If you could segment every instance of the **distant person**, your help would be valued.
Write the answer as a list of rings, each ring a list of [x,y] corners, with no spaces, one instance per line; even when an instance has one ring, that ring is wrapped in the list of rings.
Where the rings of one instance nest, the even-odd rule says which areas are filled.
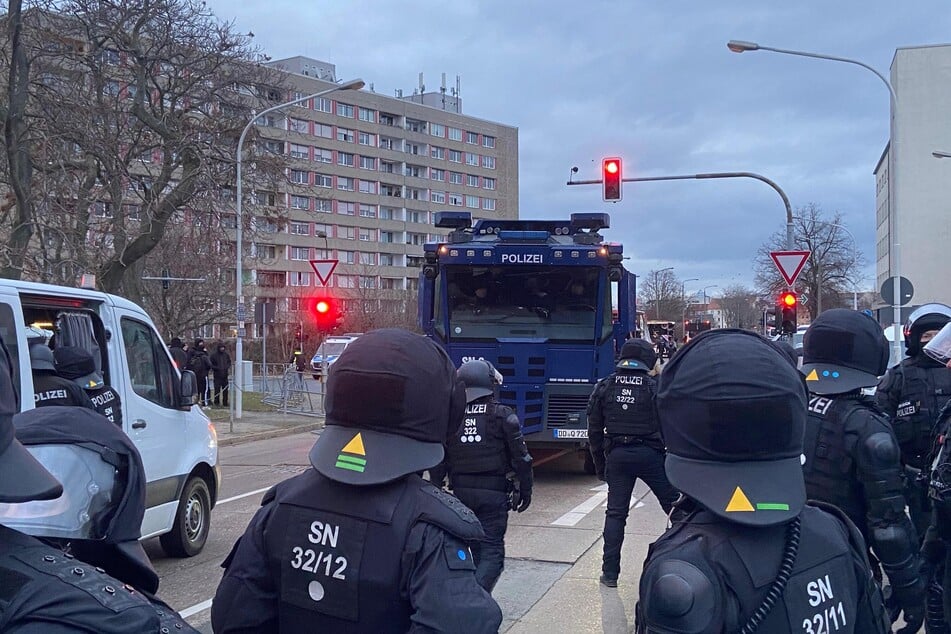
[[[484,536],[476,516],[458,500],[417,475],[441,463],[447,437],[462,422],[466,392],[448,355],[431,340],[400,329],[382,329],[368,332],[347,346],[335,363],[326,386],[326,425],[310,452],[310,468],[271,488],[247,529],[223,564],[225,572],[212,604],[211,621],[216,634],[263,632],[299,633],[433,633],[488,634],[497,632],[502,621],[501,608],[477,582],[469,543]]]
[[[199,406],[205,407],[209,406],[208,389],[208,374],[211,369],[211,364],[206,349],[204,340],[200,338],[196,338],[192,349],[188,351],[188,369],[195,373],[196,378],[198,399]]]
[[[47,346],[39,344],[33,344],[29,350],[34,389],[34,402],[36,407],[47,406],[79,406],[94,410],[95,406],[82,388],[72,381],[61,376],[56,368],[54,353]]]
[[[177,369],[181,371],[187,369],[187,355],[183,345],[182,341],[178,336],[171,339],[168,347]]]
[[[657,400],[661,429],[668,451],[665,466],[669,481],[686,496],[678,505],[690,513],[651,545],[641,574],[635,626],[637,633],[768,634],[884,634],[889,631],[881,591],[872,576],[863,537],[844,513],[832,506],[807,503],[801,458],[807,414],[807,392],[798,371],[779,350],[755,333],[734,329],[717,329],[700,334],[668,363],[659,381]]]
[[[80,347],[72,346],[64,346],[54,350],[54,356],[58,370],[64,378],[72,380],[84,390],[89,397],[97,411],[112,423],[122,428],[122,411],[120,399],[118,392],[106,384],[102,376],[96,369],[94,358],[90,352]]]
[[[229,377],[232,366],[232,360],[223,341],[217,343],[216,349],[209,357],[213,378],[213,405],[217,406],[220,404],[224,407],[229,407]]]

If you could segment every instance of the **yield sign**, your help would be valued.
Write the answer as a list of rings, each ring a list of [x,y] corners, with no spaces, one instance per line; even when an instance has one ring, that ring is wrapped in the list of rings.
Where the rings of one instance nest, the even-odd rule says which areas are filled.
[[[331,275],[338,263],[338,259],[332,259],[330,260],[311,260],[309,261],[321,285],[326,286],[330,279]]]
[[[770,252],[770,256],[788,285],[792,286],[795,282],[809,256],[811,255],[811,251],[777,251]]]

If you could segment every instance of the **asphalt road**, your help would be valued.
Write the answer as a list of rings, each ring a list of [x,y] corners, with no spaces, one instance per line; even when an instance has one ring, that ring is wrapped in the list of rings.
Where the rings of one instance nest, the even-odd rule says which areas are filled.
[[[577,456],[566,456],[537,467],[533,505],[523,514],[511,514],[506,543],[506,568],[494,593],[505,614],[502,632],[631,632],[639,572],[648,546],[664,529],[665,519],[657,503],[640,482],[634,496],[644,496],[631,512],[623,554],[621,584],[616,590],[599,586],[601,539],[606,488],[592,476],[584,475]],[[166,558],[156,539],[146,543],[146,549],[161,577],[160,596],[204,632],[210,632],[210,604],[221,575],[220,564],[259,506],[261,497],[270,486],[307,468],[307,453],[315,438],[312,432],[221,448],[223,483],[218,505],[213,512],[211,534],[203,552],[191,559]]]

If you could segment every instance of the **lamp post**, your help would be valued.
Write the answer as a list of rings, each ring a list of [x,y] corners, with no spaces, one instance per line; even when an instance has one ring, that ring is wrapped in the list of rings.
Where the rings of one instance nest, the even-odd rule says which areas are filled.
[[[242,245],[243,235],[242,200],[243,196],[242,167],[242,155],[243,145],[248,132],[259,118],[269,113],[338,91],[347,90],[358,90],[364,86],[363,79],[355,79],[319,92],[270,107],[254,115],[244,128],[239,136],[236,153],[236,314],[237,330],[235,350],[236,359],[234,377],[237,388],[234,395],[235,407],[235,418],[242,417],[243,400],[242,383],[243,337],[245,314],[245,299],[243,293]]]
[[[704,305],[708,304],[707,303],[707,297],[706,290],[709,288],[718,288],[718,285],[714,284],[715,285],[709,285],[703,288],[703,295]]]
[[[732,40],[727,43],[728,50],[737,53],[760,50],[805,57],[846,63],[859,66],[871,72],[880,79],[889,91],[891,110],[889,133],[888,188],[888,206],[891,226],[892,250],[892,260],[891,273],[893,280],[893,342],[896,358],[902,358],[900,337],[901,320],[901,301],[900,282],[901,274],[900,243],[898,237],[897,207],[898,195],[898,183],[896,167],[898,163],[899,146],[896,134],[896,123],[898,111],[898,98],[891,84],[879,71],[867,64],[853,59],[809,52],[774,48],[751,42]]]
[[[659,321],[660,319],[660,299],[658,286],[659,282],[659,274],[663,272],[670,271],[674,269],[674,267],[666,267],[666,268],[658,270],[653,271],[654,281],[655,306],[656,316]]]
[[[687,305],[685,293],[685,283],[689,281],[700,281],[700,278],[689,278],[682,281],[682,302],[683,304],[682,317],[681,321],[683,325],[683,330],[685,338],[687,333],[686,318],[686,311]]]
[[[951,158],[951,153],[947,152],[939,151],[933,151],[932,154],[933,157],[941,159],[944,158]]]

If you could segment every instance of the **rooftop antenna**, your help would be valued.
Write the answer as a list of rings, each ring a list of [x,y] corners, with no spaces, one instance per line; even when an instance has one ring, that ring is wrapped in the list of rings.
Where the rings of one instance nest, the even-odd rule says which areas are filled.
[[[425,89],[425,88],[423,80],[423,72],[419,72],[419,92],[420,94],[424,93]]]
[[[456,101],[455,105],[457,114],[461,112],[461,76],[456,74],[456,86],[455,91]]]
[[[441,75],[441,85],[440,89],[441,95],[442,109],[445,110],[446,108],[446,74],[444,71]]]

